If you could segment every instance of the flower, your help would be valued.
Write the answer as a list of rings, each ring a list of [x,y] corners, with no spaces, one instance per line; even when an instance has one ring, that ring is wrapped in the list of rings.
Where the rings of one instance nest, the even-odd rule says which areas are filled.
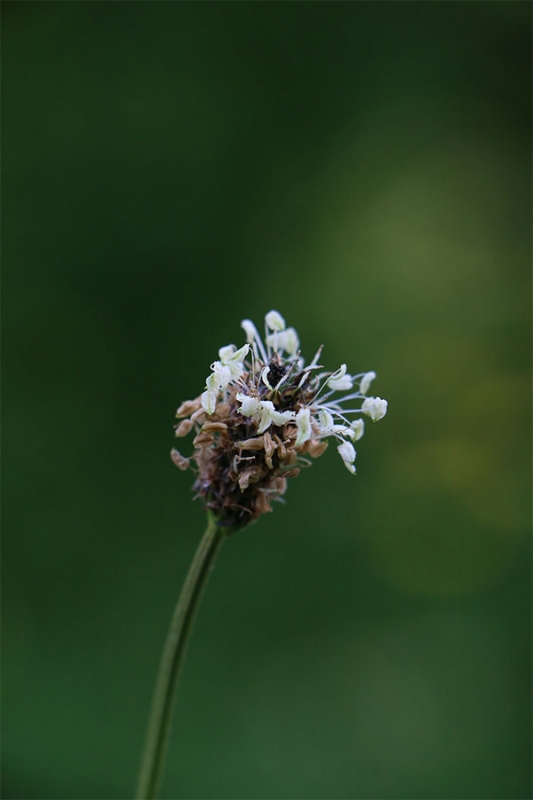
[[[265,337],[264,342],[252,320],[244,319],[241,326],[246,336],[246,344],[237,349],[235,345],[220,347],[201,396],[180,405],[176,415],[180,421],[175,427],[176,437],[183,437],[194,431],[194,453],[187,458],[173,448],[172,460],[181,469],[195,468],[198,474],[193,488],[217,518],[218,524],[234,529],[242,527],[271,509],[271,502],[285,494],[288,479],[310,464],[309,457],[318,458],[325,450],[331,437],[336,441],[338,453],[349,472],[355,473],[356,452],[353,444],[364,435],[363,413],[376,422],[386,415],[387,400],[365,396],[376,375],[373,371],[351,375],[344,363],[334,372],[323,371],[319,363],[322,347],[307,366],[301,355],[299,338],[295,329],[287,326],[280,313],[272,310],[265,316]]]
[[[263,433],[273,423],[277,425],[282,425],[289,420],[294,418],[295,414],[291,411],[281,412],[276,410],[272,401],[258,399],[241,393],[237,393],[236,398],[242,405],[236,411],[244,416],[252,418],[259,423],[258,432],[259,434]]]
[[[243,360],[246,356],[249,350],[249,345],[247,344],[238,350],[232,345],[225,346],[219,349],[219,361],[215,361],[211,366],[212,372],[208,377],[206,381],[206,390],[202,395],[202,405],[208,414],[213,414],[216,406],[216,399],[219,391],[225,389],[231,381],[234,381],[240,378],[244,371],[244,365]]]
[[[238,412],[244,416],[249,417],[257,417],[260,413],[261,405],[261,401],[254,397],[246,395],[242,393],[237,393],[236,398],[241,404],[240,408],[238,408]]]

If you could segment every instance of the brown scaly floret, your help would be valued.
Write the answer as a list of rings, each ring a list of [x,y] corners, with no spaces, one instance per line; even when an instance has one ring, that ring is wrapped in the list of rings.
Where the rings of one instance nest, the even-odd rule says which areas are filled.
[[[194,421],[189,417],[181,421],[176,427],[176,437],[186,436],[194,428],[196,435],[193,441],[195,449],[191,458],[184,458],[175,448],[172,452],[173,460],[180,468],[185,469],[194,461],[197,471],[197,477],[193,487],[198,497],[202,497],[206,507],[218,517],[220,524],[234,528],[239,528],[256,519],[261,514],[272,510],[271,503],[282,497],[286,490],[288,478],[298,474],[299,468],[295,466],[299,455],[294,445],[297,433],[296,425],[291,421],[282,426],[273,425],[263,434],[257,435],[257,425],[239,413],[239,405],[236,399],[237,389],[231,389],[227,402],[219,403],[213,413],[207,419],[204,413],[197,413],[201,405],[200,398],[183,404],[178,410],[177,416],[181,417],[189,411],[196,417]],[[321,454],[327,446],[327,442],[317,443]],[[246,373],[243,377],[245,384],[249,377]]]

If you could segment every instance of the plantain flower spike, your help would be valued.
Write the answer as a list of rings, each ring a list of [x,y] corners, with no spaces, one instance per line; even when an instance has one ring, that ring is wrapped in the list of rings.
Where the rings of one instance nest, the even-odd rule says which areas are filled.
[[[294,328],[288,328],[280,313],[272,309],[266,316],[264,342],[252,320],[241,321],[247,342],[242,346],[228,345],[219,349],[218,360],[214,361],[203,392],[194,400],[185,401],[175,414],[180,421],[175,427],[176,437],[182,437],[194,432],[192,456],[184,457],[176,448],[171,451],[172,460],[182,471],[192,467],[197,474],[193,488],[221,525],[235,529],[243,527],[271,509],[272,501],[281,499],[286,490],[288,478],[295,477],[301,469],[324,452],[331,437],[336,441],[338,453],[349,472],[354,474],[356,454],[353,444],[364,435],[364,423],[359,415],[367,415],[373,422],[382,419],[387,411],[387,400],[365,396],[377,374],[373,371],[350,375],[345,364],[333,372],[326,371],[318,364],[322,347],[307,366],[300,354],[298,334]]]

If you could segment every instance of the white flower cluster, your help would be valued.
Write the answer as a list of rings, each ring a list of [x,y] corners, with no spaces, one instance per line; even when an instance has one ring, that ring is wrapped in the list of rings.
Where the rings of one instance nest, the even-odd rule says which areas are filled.
[[[211,366],[212,372],[207,379],[206,384],[206,390],[201,397],[203,409],[209,414],[214,413],[219,392],[227,388],[229,384],[234,382],[241,378],[244,371],[244,360],[249,350],[249,345],[245,345],[238,350],[232,344],[219,349],[219,360],[214,362]]]
[[[287,328],[283,317],[276,311],[270,311],[265,318],[265,344],[251,320],[243,320],[241,324],[248,342],[238,350],[233,344],[219,349],[219,360],[213,363],[201,401],[203,408],[208,415],[214,414],[220,394],[226,392],[230,386],[238,388],[235,398],[240,405],[238,413],[256,423],[258,436],[264,433],[271,425],[280,426],[293,423],[296,428],[295,448],[299,448],[309,441],[334,437],[338,443],[337,450],[348,470],[354,474],[356,453],[352,443],[364,436],[364,422],[361,418],[349,419],[353,415],[364,414],[374,421],[382,419],[387,411],[387,401],[381,398],[366,396],[372,382],[377,377],[374,371],[350,375],[345,364],[334,372],[318,372],[323,369],[318,363],[322,347],[307,367],[300,354],[298,333],[292,328]],[[292,392],[295,407],[282,410],[276,407],[284,389],[298,379],[297,388],[300,394]],[[360,407],[347,408],[345,404],[352,406],[362,400]]]

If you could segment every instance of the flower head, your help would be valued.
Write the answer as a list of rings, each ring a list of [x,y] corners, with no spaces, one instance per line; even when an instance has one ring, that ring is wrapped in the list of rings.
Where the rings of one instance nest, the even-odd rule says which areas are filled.
[[[273,310],[265,316],[265,338],[264,342],[252,320],[241,321],[248,342],[238,349],[233,344],[219,348],[217,360],[213,362],[203,393],[196,399],[182,404],[175,415],[182,420],[176,426],[176,436],[182,437],[194,431],[194,453],[188,458],[173,449],[172,459],[180,469],[196,468],[197,476],[194,488],[205,504],[217,516],[219,524],[239,529],[271,508],[271,502],[285,493],[288,478],[297,475],[301,467],[310,465],[308,457],[317,458],[326,450],[328,438],[336,439],[338,453],[349,472],[355,473],[356,452],[353,445],[364,433],[363,413],[376,422],[387,413],[387,401],[377,397],[365,397],[376,372],[349,374],[345,364],[333,372],[324,371],[318,363],[322,347],[307,366],[300,354],[298,333],[287,326],[280,313]]]

